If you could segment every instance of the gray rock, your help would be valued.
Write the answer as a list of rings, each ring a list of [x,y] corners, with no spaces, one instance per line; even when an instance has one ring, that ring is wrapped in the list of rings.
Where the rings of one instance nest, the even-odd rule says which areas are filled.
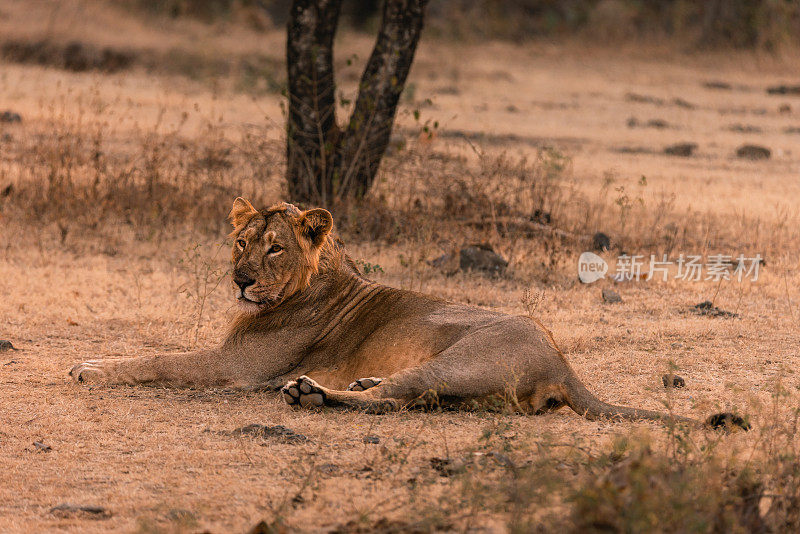
[[[363,443],[370,444],[379,444],[381,439],[377,436],[371,435],[367,435],[362,438]]]
[[[699,146],[695,143],[686,142],[688,143],[680,143],[669,146],[664,149],[664,153],[668,155],[683,157],[688,157],[692,156],[695,151]]]
[[[9,350],[13,350],[15,351],[20,349],[15,348],[11,342],[6,340],[0,340],[0,352],[9,351]]]
[[[687,109],[696,109],[696,105],[681,98],[676,98],[672,100],[672,103],[677,106],[680,107]]]
[[[21,115],[15,112],[9,110],[5,110],[7,111],[0,112],[0,122],[5,123],[20,123],[22,120]]]
[[[780,85],[767,88],[767,94],[788,95],[800,95],[800,85]]]
[[[596,232],[593,237],[593,249],[599,251],[606,251],[610,250],[611,244],[610,239],[608,235],[602,232]]]
[[[251,424],[236,429],[231,433],[234,435],[250,435],[256,437],[267,438],[272,437],[288,443],[297,443],[311,441],[304,435],[297,433],[291,429],[282,425],[278,425],[270,426],[258,424]]]
[[[739,147],[736,152],[737,157],[745,159],[758,160],[769,159],[771,156],[771,151],[767,148],[757,145],[746,144]]]
[[[751,125],[738,124],[734,124],[727,128],[729,131],[741,133],[761,133],[764,131],[760,127]]]
[[[738,314],[721,309],[713,305],[712,301],[704,301],[689,308],[692,312],[698,315],[705,316],[717,317],[734,318],[738,317]]]
[[[96,519],[104,519],[110,517],[111,513],[105,508],[101,506],[89,505],[81,505],[66,503],[55,506],[50,509],[50,513],[63,518],[74,517],[84,517]]]
[[[730,412],[721,412],[710,416],[706,420],[706,424],[715,429],[719,429],[728,431],[732,430],[736,427],[740,428],[745,431],[749,431],[751,429],[751,425],[742,417]]]
[[[669,127],[669,123],[667,121],[660,119],[652,119],[647,121],[646,126],[649,127],[659,129],[665,129]]]
[[[703,83],[703,87],[710,89],[723,90],[731,90],[732,86],[730,83],[722,81],[714,80]]]
[[[656,97],[649,95],[645,95],[633,93],[627,93],[625,96],[625,100],[630,102],[641,103],[646,103],[658,105],[662,105],[666,102],[662,98]]]
[[[616,291],[609,289],[602,289],[602,297],[605,303],[618,303],[622,302],[622,298]]]
[[[469,271],[473,270],[485,272],[491,274],[500,274],[504,273],[508,265],[508,261],[496,253],[489,247],[485,245],[471,245],[461,249],[460,254],[459,266],[462,271]]]
[[[618,148],[614,149],[614,151],[622,154],[651,154],[655,152],[649,148],[640,146],[623,146]]]
[[[664,129],[669,128],[669,123],[662,119],[650,119],[645,122],[641,122],[634,117],[630,117],[627,122],[627,126],[630,128],[637,128],[635,127],[647,128]]]
[[[681,388],[685,387],[685,380],[681,377],[677,375],[669,373],[662,376],[662,382],[665,388]]]

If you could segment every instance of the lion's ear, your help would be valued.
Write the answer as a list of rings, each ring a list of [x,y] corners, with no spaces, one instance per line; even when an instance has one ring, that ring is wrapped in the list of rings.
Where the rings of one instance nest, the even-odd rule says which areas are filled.
[[[234,201],[231,211],[228,218],[234,227],[239,227],[248,221],[257,211],[248,200],[238,196]]]
[[[315,247],[321,246],[331,230],[333,225],[332,215],[327,210],[320,208],[315,208],[302,213],[299,220],[301,234],[310,240]]]

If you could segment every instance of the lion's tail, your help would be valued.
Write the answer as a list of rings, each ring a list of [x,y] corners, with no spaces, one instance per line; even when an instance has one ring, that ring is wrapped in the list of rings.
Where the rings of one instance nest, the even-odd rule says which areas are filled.
[[[580,415],[592,420],[605,417],[632,420],[652,420],[662,422],[675,422],[686,423],[693,426],[704,426],[700,421],[685,417],[649,410],[609,404],[602,401],[589,391],[574,373],[570,373],[565,383],[565,390],[564,400],[569,407]]]

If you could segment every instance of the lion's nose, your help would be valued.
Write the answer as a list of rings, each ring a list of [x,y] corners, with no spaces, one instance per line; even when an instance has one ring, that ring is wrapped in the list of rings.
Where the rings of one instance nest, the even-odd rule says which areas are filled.
[[[240,288],[243,293],[246,288],[250,286],[255,283],[255,280],[251,278],[245,274],[237,272],[238,273],[234,273],[234,281],[236,285]]]

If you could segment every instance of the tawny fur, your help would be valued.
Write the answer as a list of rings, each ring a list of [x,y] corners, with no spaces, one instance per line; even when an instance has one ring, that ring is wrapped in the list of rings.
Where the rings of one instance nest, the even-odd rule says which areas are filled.
[[[363,278],[333,232],[331,214],[321,209],[302,211],[289,204],[280,204],[259,212],[246,200],[237,198],[229,217],[234,226],[233,269],[256,280],[247,291],[257,302],[242,299],[243,310],[220,347],[190,353],[161,355],[122,360],[91,361],[75,366],[70,373],[79,382],[281,388],[287,403],[299,406],[343,406],[378,412],[409,406],[437,404],[467,406],[502,400],[507,406],[537,414],[567,405],[586,418],[613,417],[636,419],[696,421],[651,411],[611,405],[599,400],[584,387],[556,345],[552,335],[537,320],[451,303],[423,294],[384,286]],[[349,384],[364,377],[381,377],[374,386],[362,391],[345,391]]]

